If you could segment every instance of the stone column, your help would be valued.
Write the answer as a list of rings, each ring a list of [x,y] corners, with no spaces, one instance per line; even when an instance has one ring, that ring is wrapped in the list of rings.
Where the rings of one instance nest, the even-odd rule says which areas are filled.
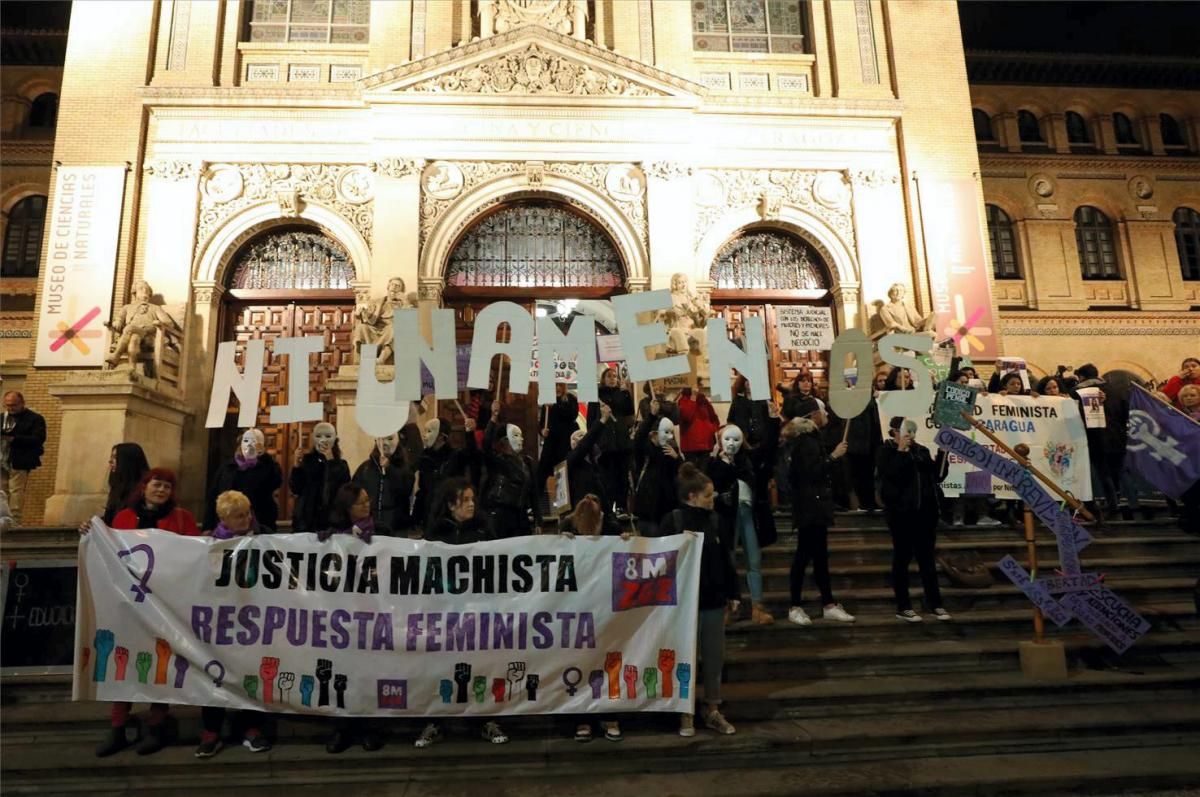
[[[193,414],[183,402],[149,388],[137,374],[129,371],[72,372],[66,380],[48,389],[61,404],[62,418],[54,493],[45,504],[44,525],[76,525],[102,511],[107,497],[108,458],[114,442],[133,442],[142,445],[152,466],[168,467],[181,473],[182,429]],[[184,483],[195,477],[202,483],[204,470],[182,477]],[[191,510],[200,509],[193,502],[180,500]]]
[[[1043,117],[1043,125],[1049,133],[1049,142],[1056,153],[1070,153],[1070,145],[1065,120],[1065,113],[1051,113]]]
[[[213,371],[218,343],[221,301],[225,291],[224,286],[212,281],[193,281],[190,307],[184,321],[183,366],[183,396],[190,406],[200,411],[200,415],[191,419],[183,428],[183,451],[181,457],[182,470],[189,474],[202,474],[200,478],[182,480],[180,487],[181,500],[190,505],[203,500],[206,486],[203,475],[208,473],[209,433],[205,423],[212,386]]]
[[[649,263],[653,264],[647,289],[669,288],[671,275],[677,272],[687,273],[696,282],[709,279],[708,264],[695,264],[694,210],[695,206],[691,182],[692,167],[675,162],[660,161],[645,163],[647,212],[650,226],[649,235]]]
[[[1016,114],[1011,112],[1004,112],[995,117],[994,122],[1002,132],[1002,142],[1008,152],[1021,152],[1021,145]]]
[[[861,311],[859,285],[851,283],[842,283],[835,286],[831,292],[837,327],[839,331],[862,327],[865,319]]]

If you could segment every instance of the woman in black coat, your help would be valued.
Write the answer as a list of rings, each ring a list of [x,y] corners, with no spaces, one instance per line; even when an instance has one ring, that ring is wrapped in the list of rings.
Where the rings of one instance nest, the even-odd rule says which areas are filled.
[[[915,556],[920,571],[926,608],[934,613],[938,620],[950,620],[951,616],[943,607],[938,583],[935,559],[936,529],[939,518],[938,485],[945,476],[949,464],[945,452],[939,452],[935,460],[926,447],[915,442],[916,421],[895,417],[889,423],[889,438],[879,450],[877,469],[886,518],[893,544],[892,579],[897,608],[896,617],[910,623],[922,622],[921,616],[913,611],[909,591],[908,567]]]
[[[570,437],[578,429],[579,405],[576,396],[568,391],[566,384],[558,383],[556,387],[556,401],[552,404],[542,406],[539,413],[539,433],[543,439],[541,455],[538,463],[537,476],[537,490],[544,490],[547,478],[552,474],[555,467],[565,459],[570,447]]]
[[[338,446],[335,428],[331,424],[322,422],[315,425],[313,433],[314,447],[304,455],[299,464],[290,472],[289,489],[296,498],[293,515],[293,531],[318,533],[329,526],[329,510],[338,488],[351,481],[351,474]]]
[[[645,415],[638,429],[636,442],[640,452],[641,468],[636,478],[634,505],[638,531],[643,536],[659,536],[659,523],[662,517],[676,507],[676,478],[682,459],[676,438],[676,427],[670,419],[657,413],[662,409],[657,402],[651,402],[650,414]]]
[[[602,405],[606,405],[611,411],[613,422],[605,425],[598,441],[600,453],[599,465],[606,488],[605,500],[612,503],[604,507],[606,514],[627,512],[633,446],[633,435],[635,420],[633,398],[627,385],[621,385],[616,369],[606,368],[602,374],[598,394],[598,401],[588,403],[587,422],[589,431],[600,422]]]
[[[484,443],[484,455],[487,473],[482,491],[482,507],[500,539],[532,534],[539,519],[538,494],[535,485],[535,468],[531,458],[523,453],[523,434],[518,426],[499,423],[500,403],[494,403],[491,421],[485,430]]]
[[[413,525],[410,509],[414,477],[401,447],[398,435],[392,435],[386,438],[378,438],[369,458],[360,464],[353,476],[353,482],[367,491],[371,501],[371,512],[377,523],[396,533],[409,529]]]
[[[278,506],[274,494],[282,485],[282,473],[278,464],[265,449],[265,437],[259,429],[249,429],[242,436],[239,448],[232,461],[224,463],[218,471],[213,481],[213,487],[207,497],[203,527],[208,530],[215,529],[219,521],[216,510],[216,498],[225,491],[234,490],[242,493],[250,499],[252,511],[262,533],[274,533],[278,522]]]
[[[610,504],[607,481],[600,466],[603,455],[597,450],[607,431],[617,424],[608,405],[601,405],[599,419],[587,432],[577,431],[572,435],[571,448],[566,458],[569,495],[572,505],[578,505],[587,497],[595,497],[602,510],[602,532],[607,535],[616,535],[621,533],[614,514],[609,508]]]

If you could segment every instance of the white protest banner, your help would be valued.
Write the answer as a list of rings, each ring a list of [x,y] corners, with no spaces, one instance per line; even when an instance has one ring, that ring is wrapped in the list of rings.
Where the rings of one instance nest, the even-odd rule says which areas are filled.
[[[376,538],[369,544],[345,534],[320,543],[314,535],[275,534],[220,541],[153,530],[112,531],[96,520],[81,542],[73,698],[79,700],[158,702],[331,716],[454,716],[692,710],[701,539],[695,534],[636,539],[538,536],[459,546],[396,538]]]
[[[102,366],[107,353],[104,324],[110,320],[116,257],[125,184],[126,166],[60,166],[57,171],[53,205],[46,217],[47,272],[41,296],[34,364],[38,366]]]
[[[1082,404],[1084,421],[1086,428],[1093,429],[1102,429],[1106,427],[1106,418],[1104,400],[1101,394],[1101,389],[1097,387],[1083,387],[1076,390]]]
[[[827,351],[832,348],[834,340],[833,322],[830,308],[805,306],[776,306],[775,313],[777,336],[777,346],[784,351]]]
[[[1071,399],[1064,397],[1003,396],[996,394],[979,394],[976,399],[973,416],[1010,447],[1023,443],[1030,447],[1029,460],[1034,466],[1054,480],[1059,487],[1082,501],[1091,500],[1092,495],[1086,434],[1077,404]],[[948,475],[941,485],[947,498],[963,495],[968,473],[978,470],[956,454],[950,454]],[[917,442],[935,452],[934,436],[937,430],[932,422],[932,407],[924,415],[924,422],[918,422]],[[1014,500],[1019,498],[1011,484],[993,475],[991,492],[997,498]],[[880,393],[879,408],[882,429],[887,431],[890,415],[887,411],[889,390]],[[996,447],[981,434],[971,429],[964,434],[989,451]]]

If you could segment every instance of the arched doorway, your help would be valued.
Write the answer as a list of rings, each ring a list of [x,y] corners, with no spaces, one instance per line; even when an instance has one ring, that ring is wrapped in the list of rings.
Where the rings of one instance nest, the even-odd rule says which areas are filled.
[[[293,500],[286,486],[289,472],[309,446],[309,435],[315,422],[300,424],[270,424],[270,407],[287,401],[288,370],[298,365],[273,354],[273,339],[283,336],[323,336],[325,353],[308,361],[310,400],[323,403],[325,420],[336,421],[335,401],[326,384],[342,364],[351,363],[355,267],[344,246],[315,225],[284,225],[270,228],[247,240],[234,255],[228,268],[220,319],[221,341],[265,340],[267,352],[256,424],[264,433],[267,448],[283,469],[284,484],[278,495],[282,519],[289,518]],[[237,410],[230,408],[223,428],[212,432],[209,460],[210,476],[236,452],[241,432],[237,426]]]
[[[626,270],[617,246],[607,230],[573,206],[546,196],[530,196],[509,200],[476,219],[450,247],[444,270],[444,305],[455,311],[458,344],[471,343],[476,312],[493,301],[506,300],[520,304],[537,316],[548,316],[567,325],[574,312],[590,312],[604,324],[612,316],[606,299],[624,291]],[[492,364],[492,384],[501,383],[500,399],[511,402],[510,415],[523,419],[527,432],[537,427],[537,386],[531,386],[528,396],[509,395],[507,374],[499,381],[500,362]],[[536,434],[526,434],[527,453],[536,456]]]
[[[771,226],[755,226],[741,229],[720,248],[711,266],[712,306],[714,313],[724,318],[731,335],[741,335],[745,318],[757,316],[763,319],[768,349],[771,384],[790,383],[801,370],[811,371],[816,388],[828,387],[828,352],[812,351],[784,351],[779,348],[776,318],[780,307],[802,305],[831,307],[830,269],[816,248],[798,234]]]

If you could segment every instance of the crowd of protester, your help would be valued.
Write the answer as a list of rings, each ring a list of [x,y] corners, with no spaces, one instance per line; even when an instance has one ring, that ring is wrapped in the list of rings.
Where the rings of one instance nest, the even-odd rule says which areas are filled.
[[[1016,503],[971,496],[947,500],[938,487],[947,470],[947,457],[918,443],[914,419],[880,419],[875,400],[881,390],[911,390],[911,374],[887,366],[872,374],[872,398],[865,412],[850,420],[835,417],[806,370],[771,397],[752,395],[745,379],[737,379],[724,425],[705,392],[688,388],[663,396],[645,386],[640,401],[613,368],[603,371],[598,401],[582,406],[564,384],[538,415],[539,459],[528,455],[524,431],[503,402],[473,394],[459,433],[440,415],[419,426],[414,417],[391,437],[377,439],[369,457],[352,470],[343,458],[334,426],[319,422],[311,433],[311,447],[291,471],[286,486],[294,498],[290,531],[315,534],[319,541],[344,533],[369,542],[377,536],[401,536],[459,545],[540,533],[557,466],[565,461],[572,510],[558,519],[558,534],[659,537],[691,530],[703,536],[698,625],[704,688],[698,719],[717,734],[736,732],[720,711],[725,625],[740,615],[742,588],[734,562],[744,560],[748,621],[759,626],[776,622],[764,599],[762,551],[777,541],[776,510],[790,513],[796,539],[786,622],[808,627],[817,619],[848,624],[857,620],[834,595],[829,566],[829,534],[837,510],[882,514],[892,539],[891,583],[898,621],[922,623],[909,595],[909,566],[917,561],[926,612],[939,622],[952,620],[939,591],[936,541],[938,526],[997,525],[1018,520]],[[151,466],[140,446],[123,442],[112,449],[103,521],[115,529],[157,528],[183,535],[208,534],[218,539],[279,531],[277,492],[285,482],[260,430],[244,431],[232,459],[217,466],[200,518],[175,503],[176,474]],[[1137,511],[1141,483],[1124,465],[1128,399],[1106,394],[1107,426],[1087,431],[1095,500],[1088,505],[1098,518]],[[1044,377],[1030,387],[1020,374],[993,375],[986,386],[973,367],[954,362],[947,379],[1004,395],[1077,398],[1080,388],[1108,386],[1090,363]],[[136,742],[138,754],[154,753],[165,744],[166,705],[152,704],[143,729],[130,741],[130,704],[114,703],[110,733],[96,753],[108,756]],[[1155,388],[1161,400],[1200,420],[1200,360],[1188,357],[1178,375]],[[356,739],[367,750],[379,749],[382,735],[369,720],[338,721],[326,748],[341,753]],[[221,749],[222,710],[205,708],[198,757],[209,757]],[[238,718],[246,749],[269,750],[261,714],[245,712]],[[816,619],[807,612],[802,588],[810,566],[820,600]],[[1198,503],[1193,489],[1181,508],[1185,526],[1197,532]],[[499,745],[509,740],[497,721],[488,719],[479,730],[485,740]],[[425,748],[442,738],[442,726],[431,721],[414,742]],[[621,739],[619,723],[611,718],[600,725],[606,739]],[[695,719],[685,714],[678,730],[684,736],[695,734]],[[582,720],[575,731],[579,741],[592,739],[592,725]]]

